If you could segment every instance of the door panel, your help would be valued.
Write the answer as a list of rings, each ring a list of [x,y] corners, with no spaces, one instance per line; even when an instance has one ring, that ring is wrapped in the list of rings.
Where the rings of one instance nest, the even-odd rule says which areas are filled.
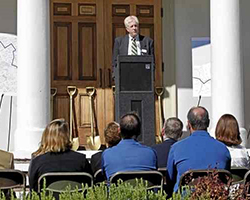
[[[161,86],[162,79],[161,66],[161,59],[162,55],[161,44],[161,18],[160,14],[161,6],[161,0],[50,0],[51,28],[51,87],[57,89],[57,93],[53,99],[53,118],[64,118],[69,122],[69,98],[67,91],[67,86],[76,86],[77,90],[73,98],[73,112],[74,118],[73,136],[79,136],[81,146],[86,146],[86,137],[91,136],[90,111],[90,101],[85,87],[94,87],[96,91],[93,97],[93,106],[95,114],[94,127],[95,132],[100,135],[102,144],[105,144],[104,135],[104,129],[109,122],[114,120],[114,96],[112,87],[113,83],[111,74],[112,70],[111,62],[112,56],[112,50],[115,37],[127,34],[123,22],[125,17],[132,14],[137,15],[140,21],[140,32],[144,35],[149,36],[155,40],[156,68],[156,85]]]
[[[103,123],[104,109],[103,96],[104,91],[103,87],[104,77],[103,79],[104,63],[103,8],[103,0],[51,0],[51,55],[52,59],[51,68],[51,84],[53,88],[57,88],[57,93],[54,98],[53,107],[54,118],[58,118],[62,117],[69,121],[69,99],[69,95],[67,92],[67,86],[76,86],[77,90],[76,94],[73,97],[73,113],[74,119],[73,136],[79,136],[81,146],[86,145],[86,137],[91,135],[90,112],[90,103],[88,95],[86,92],[86,87],[94,87],[96,91],[93,97],[93,110],[98,120],[94,121],[95,131],[102,130],[104,126]]]

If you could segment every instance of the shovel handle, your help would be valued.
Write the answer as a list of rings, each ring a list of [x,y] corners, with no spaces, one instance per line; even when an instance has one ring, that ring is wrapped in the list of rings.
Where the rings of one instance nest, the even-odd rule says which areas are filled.
[[[161,101],[161,97],[163,93],[164,92],[163,87],[156,87],[155,90],[155,92],[158,97],[158,107],[159,111],[158,109],[159,115],[159,126],[160,132],[161,133],[157,134],[157,136],[160,142],[162,142],[161,134],[162,124],[162,116]]]
[[[73,136],[72,138],[73,131],[73,96],[76,92],[77,89],[76,86],[67,86],[67,91],[70,97],[70,139],[71,143],[72,141]]]

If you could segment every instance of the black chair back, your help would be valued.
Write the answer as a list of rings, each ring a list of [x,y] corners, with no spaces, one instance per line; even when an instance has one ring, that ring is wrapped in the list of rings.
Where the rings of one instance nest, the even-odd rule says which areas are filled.
[[[245,175],[248,171],[248,168],[246,167],[231,167],[230,171],[232,175],[232,182],[233,184],[242,183],[244,180]]]
[[[0,188],[1,190],[8,189],[21,188],[25,189],[26,185],[26,177],[24,173],[18,170],[10,169],[1,169],[0,172]]]
[[[160,190],[162,193],[163,187],[163,174],[157,171],[125,171],[123,172],[118,172],[113,175],[110,179],[110,183],[112,184],[113,183],[117,184],[119,179],[120,179],[125,182],[129,182],[131,185],[135,185],[136,183],[136,179],[142,179],[148,183],[148,188],[146,189],[153,189]]]
[[[103,182],[107,181],[106,176],[103,174],[102,169],[100,169],[96,171],[94,175],[94,184],[99,184]]]
[[[94,186],[93,185],[93,177],[89,173],[83,172],[52,172],[44,174],[38,178],[38,190],[39,194],[45,186],[46,191],[52,191],[55,198],[55,199],[59,199],[59,194],[64,191],[68,188],[70,187],[70,192],[74,192],[78,187],[78,191],[82,191],[82,184],[85,185],[87,184],[90,187]]]
[[[196,184],[198,180],[199,177],[202,177],[207,176],[214,173],[216,176],[218,173],[218,177],[222,182],[222,183],[226,184],[230,184],[230,183],[232,179],[232,175],[229,171],[222,169],[206,169],[202,170],[189,170],[183,174],[182,175],[180,179],[179,185],[179,189],[183,188],[181,187],[187,185],[192,186]]]

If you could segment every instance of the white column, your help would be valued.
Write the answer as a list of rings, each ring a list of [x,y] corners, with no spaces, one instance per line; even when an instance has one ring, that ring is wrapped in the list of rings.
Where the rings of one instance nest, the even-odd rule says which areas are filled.
[[[240,33],[240,9],[239,0],[210,0],[211,24],[211,44],[212,50],[211,54],[212,62],[212,117],[211,115],[213,129],[215,128],[218,120],[223,114],[228,113],[235,116],[241,128],[244,128],[244,110],[243,79],[243,70],[242,65]],[[242,139],[244,140],[245,135],[242,135]],[[246,130],[242,129],[243,133]]]
[[[17,99],[17,129],[15,133],[14,144],[14,150],[17,151],[23,150],[24,151],[32,151],[36,150],[41,139],[42,132],[49,121],[50,85],[50,62],[49,29],[49,0],[18,0],[18,33],[17,31],[18,39],[18,76]]]

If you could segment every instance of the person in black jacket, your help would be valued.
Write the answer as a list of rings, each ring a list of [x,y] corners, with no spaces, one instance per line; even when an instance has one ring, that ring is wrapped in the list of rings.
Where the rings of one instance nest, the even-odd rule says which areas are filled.
[[[71,150],[72,146],[70,139],[68,124],[64,119],[56,119],[49,123],[45,129],[43,133],[41,141],[40,146],[37,151],[32,154],[33,158],[30,164],[29,171],[29,186],[31,191],[33,190],[37,192],[38,188],[38,180],[40,176],[46,173],[51,172],[83,172],[92,173],[90,165],[87,159],[85,154],[79,153]]]
[[[116,145],[120,142],[121,138],[120,131],[120,126],[116,121],[115,123],[114,121],[109,123],[104,131],[104,135],[107,149],[108,148]],[[91,161],[91,168],[93,173],[94,173],[100,169],[101,169],[101,163],[102,151],[101,151],[97,153],[93,155],[92,154]]]
[[[174,117],[167,119],[164,124],[162,131],[163,141],[164,139],[163,143],[155,145],[152,148],[156,150],[157,154],[158,164],[158,168],[166,168],[167,164],[168,156],[170,148],[182,135],[183,124],[180,119],[176,118],[177,117]]]

